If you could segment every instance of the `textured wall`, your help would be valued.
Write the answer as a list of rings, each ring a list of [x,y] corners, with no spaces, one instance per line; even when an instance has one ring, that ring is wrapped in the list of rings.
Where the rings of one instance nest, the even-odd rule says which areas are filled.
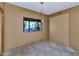
[[[73,48],[74,47],[79,50],[79,6],[77,7],[76,7],[70,10],[70,44]]]
[[[49,26],[50,32],[49,30],[50,39],[54,41],[54,42],[61,43],[65,45],[69,45],[69,13],[65,13],[67,14],[63,14],[53,17],[51,17],[49,22],[50,26],[49,24],[50,28]]]
[[[23,32],[23,17],[28,17],[38,19],[42,18],[40,17],[42,16],[38,13],[36,13],[32,11],[18,7],[14,5],[8,4],[6,4],[5,7],[5,51],[6,51],[12,48],[26,44],[27,44],[38,41],[43,39],[47,39],[48,33],[47,34],[48,29],[48,25],[47,20],[48,20],[46,16],[44,15],[43,14],[43,18],[42,21],[43,19],[42,26],[42,31],[34,32],[28,33],[30,32]]]
[[[1,43],[2,39],[2,30],[1,32],[2,28],[2,24],[1,21],[2,23],[1,14],[0,17],[0,53],[1,51],[2,41]]]
[[[79,49],[79,6],[77,6],[67,10],[62,11],[55,14],[52,14],[52,15],[51,14],[49,18],[55,18],[55,16],[58,16],[58,15],[64,14],[64,13],[69,13],[69,45],[77,49]],[[63,21],[61,21],[62,23]],[[55,25],[53,25],[54,27]],[[52,31],[51,33],[53,33]],[[63,19],[63,20],[65,20]],[[64,22],[66,22],[64,21]],[[55,35],[54,35],[55,36]],[[53,37],[53,36],[52,36]],[[52,38],[53,39],[53,38]],[[57,41],[58,41],[58,40]]]

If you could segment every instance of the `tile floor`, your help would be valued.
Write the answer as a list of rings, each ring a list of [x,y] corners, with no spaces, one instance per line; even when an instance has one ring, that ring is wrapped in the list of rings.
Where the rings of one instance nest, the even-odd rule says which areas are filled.
[[[75,56],[79,55],[77,52],[76,54],[76,50],[75,52],[72,48],[68,47],[65,46],[60,44],[56,44],[50,41],[40,41],[29,45],[25,45],[18,47],[15,48],[10,50],[9,55],[10,56]]]

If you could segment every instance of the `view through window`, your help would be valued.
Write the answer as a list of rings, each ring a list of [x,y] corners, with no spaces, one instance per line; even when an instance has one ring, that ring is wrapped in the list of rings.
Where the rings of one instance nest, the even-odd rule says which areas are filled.
[[[24,18],[23,25],[23,31],[26,32],[32,32],[41,31],[41,29],[42,25],[41,20],[37,19],[28,18]]]

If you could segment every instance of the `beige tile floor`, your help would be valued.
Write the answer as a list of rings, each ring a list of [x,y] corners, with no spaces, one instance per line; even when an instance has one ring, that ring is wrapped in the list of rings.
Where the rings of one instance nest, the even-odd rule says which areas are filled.
[[[50,41],[38,41],[40,42],[33,43],[29,45],[25,45],[18,47],[15,48],[10,50],[9,52],[9,56],[78,56],[79,55],[78,52],[77,52],[71,48],[69,47],[67,47],[63,45],[54,43]]]

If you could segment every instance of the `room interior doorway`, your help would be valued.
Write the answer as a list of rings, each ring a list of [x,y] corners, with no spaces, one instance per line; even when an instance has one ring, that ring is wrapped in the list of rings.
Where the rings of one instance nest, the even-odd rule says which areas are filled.
[[[4,49],[4,12],[2,8],[0,6],[0,55],[3,55]]]

